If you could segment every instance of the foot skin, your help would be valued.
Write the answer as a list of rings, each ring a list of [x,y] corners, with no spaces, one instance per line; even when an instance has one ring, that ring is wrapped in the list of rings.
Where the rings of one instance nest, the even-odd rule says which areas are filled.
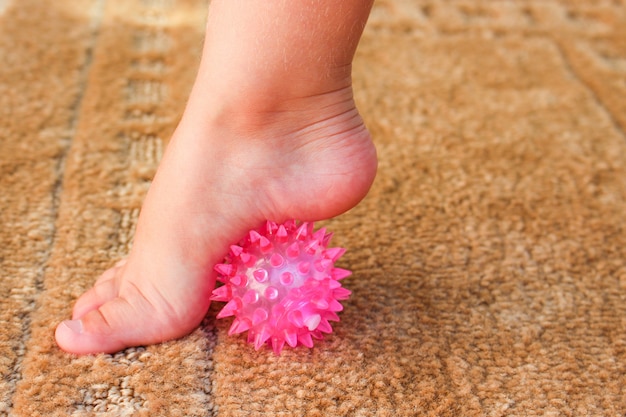
[[[132,346],[152,344],[185,336],[196,328],[207,313],[210,295],[215,285],[214,265],[222,260],[229,246],[267,219],[279,222],[291,218],[307,221],[326,219],[341,214],[355,205],[365,196],[374,178],[377,164],[376,153],[370,137],[356,109],[349,86],[331,92],[278,102],[255,108],[231,106],[212,106],[192,95],[184,116],[170,143],[142,208],[132,250],[127,260],[104,272],[93,287],[80,297],[73,309],[72,319],[59,324],[55,334],[58,345],[67,352],[82,354],[102,352],[111,353]]]

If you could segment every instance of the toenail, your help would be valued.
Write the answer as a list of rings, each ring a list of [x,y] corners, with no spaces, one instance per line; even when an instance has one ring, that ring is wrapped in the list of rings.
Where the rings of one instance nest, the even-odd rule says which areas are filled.
[[[82,321],[80,320],[67,320],[62,322],[65,326],[69,328],[72,332],[79,334],[83,333],[83,328]]]

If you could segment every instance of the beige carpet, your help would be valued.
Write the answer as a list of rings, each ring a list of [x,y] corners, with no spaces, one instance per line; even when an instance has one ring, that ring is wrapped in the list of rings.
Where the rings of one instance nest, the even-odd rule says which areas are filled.
[[[55,323],[68,317],[74,301],[108,265],[127,253],[140,205],[168,137],[178,120],[197,67],[206,11],[204,0],[0,0],[0,415],[19,416],[562,416],[626,416],[626,2],[622,0],[380,0],[375,6],[354,66],[357,100],[381,154],[379,175],[367,200],[352,211],[325,224],[336,232],[335,242],[349,248],[340,265],[355,271],[344,283],[353,293],[332,336],[312,349],[288,349],[278,358],[267,349],[256,352],[241,338],[227,336],[228,320],[215,321],[216,304],[200,329],[182,340],[106,355],[75,357],[61,352],[52,340]]]

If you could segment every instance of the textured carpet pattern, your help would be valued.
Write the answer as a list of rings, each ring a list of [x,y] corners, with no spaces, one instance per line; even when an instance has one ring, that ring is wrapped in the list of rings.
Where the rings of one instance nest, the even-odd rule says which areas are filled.
[[[105,355],[77,358],[60,352],[53,342],[54,324],[68,316],[74,299],[111,263],[128,252],[139,208],[168,137],[178,120],[196,70],[207,4],[199,0],[74,0],[70,1],[0,0],[0,173],[0,414],[13,416],[90,415],[247,416],[409,416],[626,415],[626,3],[622,1],[575,1],[381,0],[376,3],[355,62],[356,98],[380,152],[379,175],[367,200],[350,212],[325,224],[336,232],[334,243],[350,248],[340,263],[355,272],[344,284],[354,291],[332,336],[312,350],[299,348],[275,357],[269,349],[256,352],[241,338],[227,336],[228,320],[214,321],[215,305],[201,328],[182,340]]]

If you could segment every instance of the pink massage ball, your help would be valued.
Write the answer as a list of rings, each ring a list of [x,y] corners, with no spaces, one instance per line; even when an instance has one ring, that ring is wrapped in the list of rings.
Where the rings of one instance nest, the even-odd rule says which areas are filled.
[[[250,231],[238,245],[232,245],[224,263],[216,265],[215,269],[218,273],[218,280],[224,284],[214,290],[211,300],[227,302],[216,318],[235,317],[228,333],[232,335],[248,331],[248,342],[253,343],[256,351],[266,343],[270,344],[278,356],[286,343],[293,348],[300,344],[310,348],[313,346],[313,339],[323,339],[323,333],[332,333],[332,328],[329,321],[340,321],[337,313],[344,308],[339,301],[348,299],[351,292],[343,287],[339,281],[351,274],[348,270],[337,268],[333,265],[345,252],[344,248],[328,248],[332,235],[322,228],[314,232],[313,223],[297,223],[294,219],[281,224],[268,221],[261,229]]]

